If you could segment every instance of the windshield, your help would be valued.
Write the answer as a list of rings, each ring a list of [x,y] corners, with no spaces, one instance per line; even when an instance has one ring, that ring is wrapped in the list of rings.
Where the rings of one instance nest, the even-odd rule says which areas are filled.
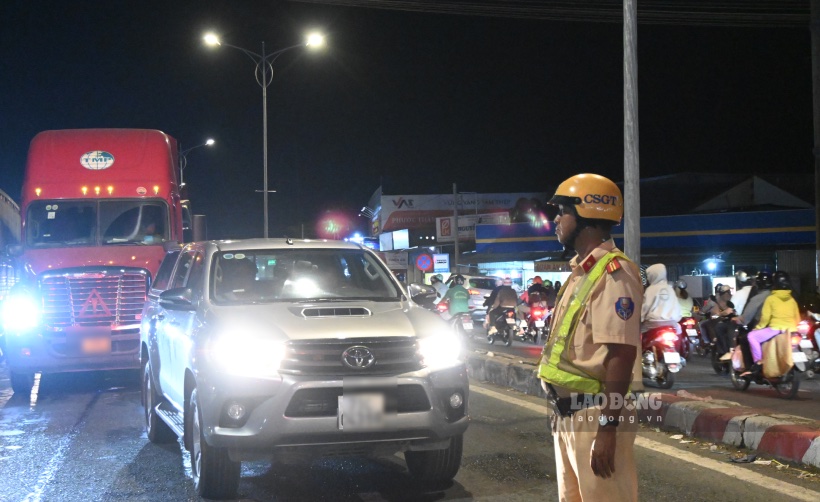
[[[26,243],[32,247],[55,247],[133,244],[143,245],[158,244],[169,239],[168,210],[164,201],[137,200],[61,200],[57,201],[36,201],[28,206],[26,224]]]
[[[391,278],[391,274],[371,253],[361,250],[326,250],[283,249],[279,250],[256,250],[225,252],[215,255],[212,266],[210,292],[215,303],[224,304],[255,303],[279,301],[364,300],[379,301],[398,300],[402,292]]]

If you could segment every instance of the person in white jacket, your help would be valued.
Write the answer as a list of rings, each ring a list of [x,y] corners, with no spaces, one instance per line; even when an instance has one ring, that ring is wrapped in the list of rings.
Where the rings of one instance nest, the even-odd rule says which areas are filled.
[[[653,328],[661,326],[672,326],[679,335],[681,331],[679,323],[681,317],[680,305],[674,291],[667,281],[667,270],[664,264],[653,264],[646,269],[647,279],[649,284],[644,293],[644,299],[641,314],[641,331],[645,332]]]

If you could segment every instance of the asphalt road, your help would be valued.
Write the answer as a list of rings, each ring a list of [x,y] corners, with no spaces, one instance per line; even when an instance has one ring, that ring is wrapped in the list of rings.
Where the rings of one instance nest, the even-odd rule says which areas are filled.
[[[190,479],[190,458],[177,443],[161,446],[150,444],[145,435],[137,374],[133,372],[108,372],[93,374],[45,375],[32,396],[12,396],[6,373],[0,370],[0,501],[174,501],[197,500]],[[469,407],[472,422],[466,434],[462,467],[452,484],[424,492],[409,478],[401,455],[379,460],[363,458],[318,461],[305,465],[272,465],[267,462],[243,463],[240,500],[255,501],[406,501],[461,500],[548,501],[557,500],[552,442],[547,429],[546,407],[541,399],[473,381]],[[726,459],[746,453],[695,442],[682,443],[670,435],[644,426],[636,447],[642,500],[679,501],[683,493],[691,501],[767,501],[820,499],[820,479],[793,466],[731,464]]]
[[[820,374],[810,379],[802,379],[797,397],[793,400],[780,399],[771,387],[753,384],[744,392],[733,389],[728,373],[718,374],[711,367],[709,356],[692,355],[686,366],[676,376],[675,383],[672,388],[667,390],[656,388],[650,383],[646,383],[646,390],[654,392],[677,393],[690,393],[702,398],[722,399],[739,403],[746,406],[763,409],[774,409],[781,413],[795,415],[820,421]],[[468,344],[468,350],[482,352],[489,351],[514,355],[524,361],[536,362],[540,357],[542,344],[533,344],[528,342],[514,341],[511,348],[497,342],[491,345],[482,337],[475,336]]]

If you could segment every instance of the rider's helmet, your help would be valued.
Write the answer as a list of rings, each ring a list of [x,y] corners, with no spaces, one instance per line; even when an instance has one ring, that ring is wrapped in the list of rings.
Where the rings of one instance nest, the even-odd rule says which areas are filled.
[[[503,280],[503,285],[506,286],[510,286],[512,285],[512,281],[510,277],[505,277]]]
[[[723,284],[721,283],[717,283],[719,284],[716,284],[714,289],[715,295],[719,295],[720,293],[720,291],[723,286]]]
[[[767,290],[772,288],[772,274],[766,271],[762,271],[757,273],[756,280],[757,288]]]
[[[772,290],[792,290],[790,277],[788,273],[784,271],[776,271],[772,277]]]
[[[533,277],[533,283],[536,284],[543,284],[543,281],[541,277],[540,276],[537,276]]]
[[[441,278],[437,275],[433,275],[430,279],[431,284],[435,284],[441,282]]]
[[[464,285],[465,281],[465,278],[461,274],[457,274],[454,278],[454,280],[455,284],[462,285]]]
[[[726,293],[731,293],[731,286],[722,284],[721,284],[716,288],[716,295],[718,295]]]
[[[680,290],[684,290],[687,288],[687,284],[686,282],[682,280],[679,280],[675,282],[674,287]]]
[[[735,273],[735,278],[738,289],[746,286],[752,284],[752,277],[748,275],[745,271],[741,270]]]
[[[543,286],[546,288],[551,288],[553,287],[553,283],[549,280],[544,280],[543,282]]]
[[[575,212],[579,218],[607,220],[618,224],[623,216],[623,198],[620,190],[616,184],[607,178],[596,174],[585,173],[572,176],[559,185],[549,204],[558,205],[574,206]]]

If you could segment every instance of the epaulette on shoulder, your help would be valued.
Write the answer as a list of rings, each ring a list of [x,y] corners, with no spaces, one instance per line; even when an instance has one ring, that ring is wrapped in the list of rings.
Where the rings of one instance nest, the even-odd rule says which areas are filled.
[[[617,258],[613,258],[606,267],[606,271],[610,274],[614,273],[616,271],[621,269],[622,267],[618,259]]]

